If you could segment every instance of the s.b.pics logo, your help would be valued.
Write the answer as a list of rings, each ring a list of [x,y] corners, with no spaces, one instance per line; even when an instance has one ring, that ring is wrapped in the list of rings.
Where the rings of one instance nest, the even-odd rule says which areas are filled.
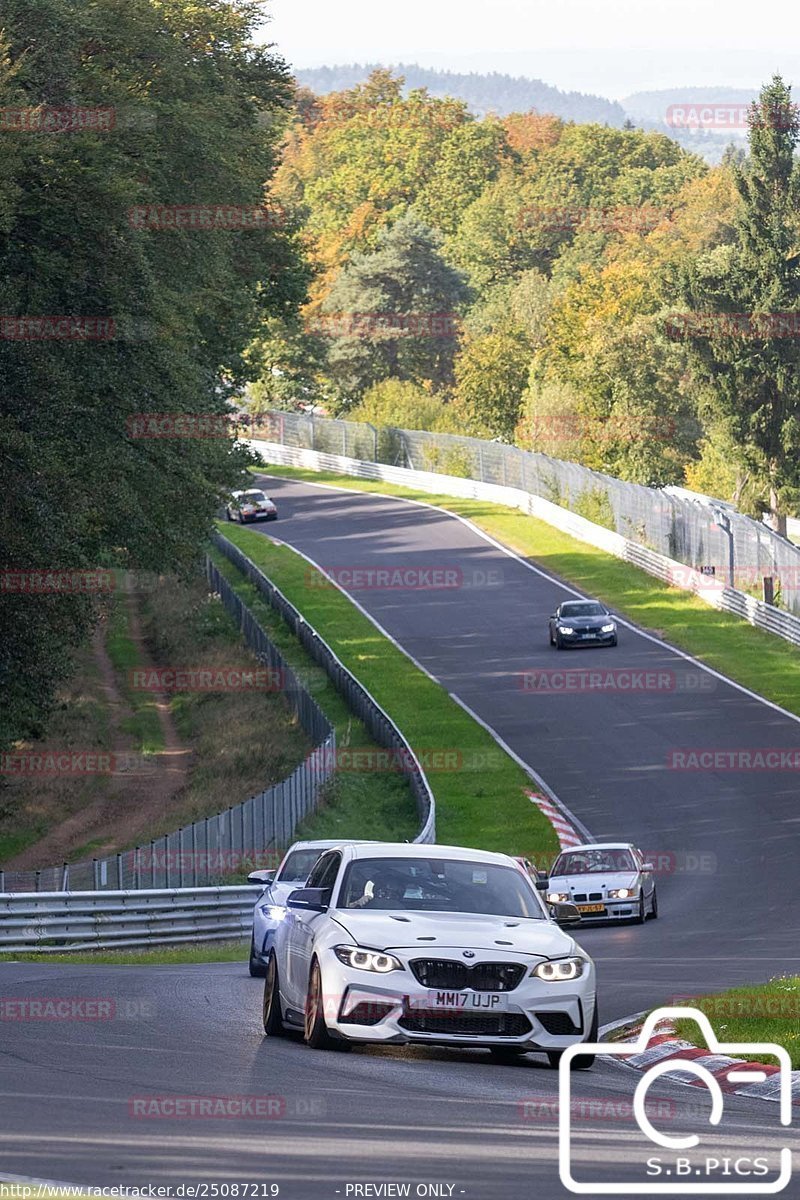
[[[572,1193],[590,1195],[764,1195],[780,1193],[791,1180],[793,1156],[779,1127],[792,1124],[791,1061],[785,1048],[773,1043],[719,1043],[706,1015],[691,1007],[661,1008],[648,1017],[636,1042],[577,1044],[564,1051],[559,1068],[559,1169],[562,1185]],[[599,1154],[596,1140],[584,1142],[585,1130],[574,1127],[571,1064],[573,1057],[588,1054],[646,1067],[634,1090],[632,1104],[634,1121],[616,1143],[611,1141]],[[761,1085],[769,1086],[778,1105],[763,1106],[776,1117],[775,1130],[753,1130],[743,1137],[741,1120],[735,1129],[726,1129],[724,1092]],[[699,1026],[709,1050],[699,1058],[661,1057],[650,1066],[655,1051],[648,1047],[660,1023],[681,1018],[691,1020]],[[696,1086],[684,1090],[704,1104],[686,1105],[685,1123],[672,1117],[666,1129],[649,1094],[665,1074]],[[778,1070],[768,1067],[762,1066],[764,1059],[777,1061]],[[743,1055],[760,1060],[730,1062]]]

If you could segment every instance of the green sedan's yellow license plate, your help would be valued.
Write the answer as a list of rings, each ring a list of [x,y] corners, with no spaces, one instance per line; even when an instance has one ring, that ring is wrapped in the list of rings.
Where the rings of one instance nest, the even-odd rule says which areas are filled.
[[[586,913],[602,913],[606,912],[604,904],[580,904],[576,906],[579,912]]]

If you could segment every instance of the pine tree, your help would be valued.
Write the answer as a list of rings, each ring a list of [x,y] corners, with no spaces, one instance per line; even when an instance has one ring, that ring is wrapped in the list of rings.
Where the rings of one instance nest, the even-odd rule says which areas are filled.
[[[800,137],[800,120],[788,86],[777,75],[763,89],[749,111],[749,156],[743,164],[733,164],[735,183],[741,202],[732,224],[730,242],[697,259],[685,276],[684,293],[694,315],[685,328],[691,335],[691,356],[697,369],[712,422],[718,423],[739,450],[743,467],[762,488],[775,529],[785,535],[787,506],[794,502],[800,482],[800,268],[798,206],[800,195],[800,170],[794,156]]]

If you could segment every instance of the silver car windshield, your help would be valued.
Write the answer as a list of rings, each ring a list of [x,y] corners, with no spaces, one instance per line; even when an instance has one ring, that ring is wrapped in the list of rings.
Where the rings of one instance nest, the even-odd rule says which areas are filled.
[[[625,848],[615,850],[592,850],[571,852],[563,854],[557,859],[551,872],[552,876],[563,876],[602,873],[628,872],[637,870],[632,854]]]
[[[431,858],[400,858],[381,857],[372,859],[356,859],[347,869],[341,886],[338,907],[343,909],[396,910],[467,913],[523,918],[545,919],[545,915],[530,885],[520,870],[491,863]]]
[[[289,854],[280,870],[277,880],[283,882],[289,881],[296,882],[304,882],[307,878],[323,851],[319,848],[297,850]]]

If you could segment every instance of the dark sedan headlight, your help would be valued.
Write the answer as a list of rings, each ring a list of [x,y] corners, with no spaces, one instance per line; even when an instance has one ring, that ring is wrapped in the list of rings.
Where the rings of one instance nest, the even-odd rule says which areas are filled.
[[[559,632],[563,634],[568,634],[570,635],[574,633],[574,628],[569,626],[559,625]]]
[[[611,633],[615,632],[616,627],[614,623],[612,622],[601,627],[601,632],[606,633]]]
[[[334,947],[334,952],[341,963],[349,967],[384,974],[397,970],[403,970],[403,965],[395,956],[385,953],[353,946],[345,946]]]

